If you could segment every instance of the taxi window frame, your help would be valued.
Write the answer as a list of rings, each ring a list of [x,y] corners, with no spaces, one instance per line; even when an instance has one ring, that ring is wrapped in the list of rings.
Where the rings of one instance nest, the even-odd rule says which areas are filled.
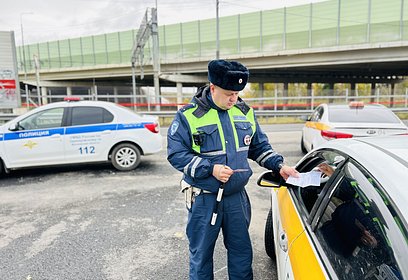
[[[330,268],[333,269],[331,262],[322,246],[321,241],[317,236],[317,230],[320,220],[326,209],[334,193],[339,186],[339,184],[344,178],[348,177],[344,168],[349,164],[353,165],[368,181],[368,176],[372,179],[377,187],[381,189],[381,191],[387,194],[386,190],[371,173],[354,159],[349,157],[343,162],[335,179],[328,188],[321,201],[315,214],[312,218],[311,222],[309,223],[311,231],[311,238],[315,243],[322,257],[330,264]],[[368,189],[366,185],[362,184],[361,186],[359,183],[359,188],[367,198],[375,204],[375,207],[379,207],[373,194],[375,192],[377,197],[382,196],[374,191],[375,186],[371,185],[372,189]],[[407,231],[408,229],[407,223],[395,203],[388,196],[389,200],[388,202],[393,208],[403,224],[403,225]],[[408,269],[404,266],[404,262],[400,258],[394,257],[399,266],[400,271],[404,273],[408,273]],[[394,219],[390,217],[386,217],[382,216],[387,224],[394,224],[397,228],[398,226]],[[396,247],[395,237],[388,235],[393,241],[392,249],[394,252]],[[385,202],[381,199],[381,208],[387,207],[388,213],[392,215]],[[404,234],[398,231],[398,235],[404,240]],[[405,244],[404,248],[406,253],[408,250],[408,245]],[[383,211],[379,212],[383,214]]]
[[[312,167],[316,166],[317,162],[324,162],[326,159],[323,154],[329,152],[338,154],[340,156],[344,157],[344,159],[337,167],[337,168],[333,174],[325,184],[313,207],[310,212],[307,210],[302,197],[301,198],[298,189],[301,187],[291,186],[289,189],[293,197],[297,208],[305,223],[310,226],[312,231],[316,230],[313,222],[315,219],[316,215],[319,215],[319,211],[321,204],[327,202],[327,193],[338,183],[341,178],[341,174],[343,167],[349,160],[349,156],[336,149],[323,149],[311,154],[300,163],[296,168],[300,172],[310,171]]]

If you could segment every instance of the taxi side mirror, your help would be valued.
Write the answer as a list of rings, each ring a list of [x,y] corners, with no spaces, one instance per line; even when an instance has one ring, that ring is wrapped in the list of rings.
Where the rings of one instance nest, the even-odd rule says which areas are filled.
[[[262,187],[266,187],[279,188],[282,184],[284,181],[280,174],[276,174],[269,170],[262,173],[258,178],[257,182],[258,186]]]

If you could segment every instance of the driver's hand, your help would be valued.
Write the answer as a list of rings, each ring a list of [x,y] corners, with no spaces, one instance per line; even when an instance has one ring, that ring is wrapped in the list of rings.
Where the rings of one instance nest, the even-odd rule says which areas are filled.
[[[326,163],[322,163],[317,166],[319,170],[320,171],[327,175],[329,178],[334,172],[334,171],[333,167],[332,167]]]

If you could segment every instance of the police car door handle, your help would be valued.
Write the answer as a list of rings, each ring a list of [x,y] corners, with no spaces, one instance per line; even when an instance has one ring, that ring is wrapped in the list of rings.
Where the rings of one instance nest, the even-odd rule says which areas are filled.
[[[54,139],[61,139],[61,134],[54,134],[49,138]]]
[[[102,134],[106,135],[111,133],[111,130],[104,130],[106,131],[102,131]]]
[[[279,245],[281,249],[285,252],[287,252],[288,248],[288,244],[286,232],[285,231],[281,231],[283,232],[280,232],[279,237]]]

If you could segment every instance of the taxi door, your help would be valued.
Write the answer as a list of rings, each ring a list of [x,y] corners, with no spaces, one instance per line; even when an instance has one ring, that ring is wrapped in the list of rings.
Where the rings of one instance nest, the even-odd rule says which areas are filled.
[[[62,123],[64,112],[64,108],[52,108],[35,113],[15,124],[17,129],[14,131],[7,130],[4,134],[4,149],[6,157],[7,167],[12,168],[30,166],[37,166],[57,164],[64,162],[64,150],[63,141],[64,129]]]
[[[108,153],[114,142],[117,125],[111,123],[114,117],[109,111],[102,107],[94,106],[75,106],[70,108],[68,115],[70,125],[67,129],[64,137],[65,151],[65,156],[67,163],[81,162],[104,161],[108,159]]]
[[[281,187],[276,192],[279,208],[279,221],[277,229],[277,234],[275,236],[277,244],[276,253],[279,260],[278,266],[279,279],[311,279],[315,280],[320,279],[325,279],[321,266],[316,257],[315,252],[312,248],[299,213],[296,207],[290,190],[285,187]]]

